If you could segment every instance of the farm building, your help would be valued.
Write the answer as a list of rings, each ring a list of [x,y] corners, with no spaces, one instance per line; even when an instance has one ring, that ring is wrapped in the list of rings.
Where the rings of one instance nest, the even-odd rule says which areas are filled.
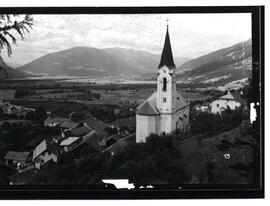
[[[50,117],[48,118],[44,121],[44,126],[47,127],[55,127],[60,125],[65,122],[70,122],[70,120],[66,118],[57,117],[51,118]]]
[[[25,165],[27,161],[30,153],[28,152],[22,152],[8,151],[4,158],[6,162],[7,165],[12,165],[17,164],[19,163]]]
[[[82,139],[83,138],[77,137],[68,137],[68,138],[64,140],[60,143],[60,147],[64,150],[62,151],[69,152],[77,148],[81,145]]]
[[[222,113],[222,111],[227,110],[225,109],[230,108],[232,110],[234,110],[241,106],[241,101],[240,97],[239,97],[235,94],[237,93],[233,94],[229,91],[228,90],[227,94],[222,96],[211,102],[211,113],[218,114]]]
[[[57,148],[55,144],[49,144],[47,140],[43,140],[35,149],[33,153],[33,160],[35,168],[39,169],[45,164],[50,161],[57,162],[58,160],[59,153]]]

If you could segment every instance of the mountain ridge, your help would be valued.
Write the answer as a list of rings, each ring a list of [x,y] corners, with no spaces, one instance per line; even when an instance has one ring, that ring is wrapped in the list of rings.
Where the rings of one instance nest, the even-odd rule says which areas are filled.
[[[120,48],[117,47],[113,48],[99,49],[92,47],[87,47],[79,46],[68,49],[47,54],[17,68],[22,71],[37,73],[45,73],[50,76],[60,75],[93,77],[104,76],[131,75],[141,75],[148,72],[155,71],[159,62],[160,55],[156,55],[149,52],[137,50]],[[177,58],[177,62],[181,64],[190,58]]]

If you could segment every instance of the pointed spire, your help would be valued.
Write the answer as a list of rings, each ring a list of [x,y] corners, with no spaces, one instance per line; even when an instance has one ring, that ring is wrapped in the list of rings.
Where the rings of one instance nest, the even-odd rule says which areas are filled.
[[[161,57],[161,60],[158,68],[160,68],[165,65],[166,66],[170,68],[171,67],[175,67],[175,66],[172,53],[171,47],[169,34],[168,27],[169,27],[168,24],[168,19],[167,22],[167,30],[166,34],[165,41]]]

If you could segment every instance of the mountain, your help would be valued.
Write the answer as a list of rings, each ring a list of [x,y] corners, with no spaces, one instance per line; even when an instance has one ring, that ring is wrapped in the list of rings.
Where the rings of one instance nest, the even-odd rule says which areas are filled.
[[[31,77],[32,75],[25,73],[27,72],[20,71],[9,66],[10,65],[5,64],[5,63],[2,57],[0,55],[0,67],[4,68],[7,72],[8,76],[9,79],[20,78]],[[1,72],[0,79],[3,78],[4,73],[3,72],[2,70]]]
[[[146,52],[129,49],[118,48],[100,49],[89,47],[75,47],[70,49],[48,54],[37,59],[23,66],[16,68],[22,71],[52,76],[61,75],[71,76],[94,77],[125,75],[127,76],[134,75],[142,75],[154,71],[158,65],[160,56]],[[190,59],[186,58],[179,58],[176,60],[182,63]]]
[[[248,78],[251,73],[252,67],[252,48],[251,39],[234,45],[230,47],[221,49],[216,51],[191,60],[186,62],[180,66],[177,70],[178,75],[178,79],[188,82],[199,83],[213,83],[217,82],[226,83],[241,79]]]

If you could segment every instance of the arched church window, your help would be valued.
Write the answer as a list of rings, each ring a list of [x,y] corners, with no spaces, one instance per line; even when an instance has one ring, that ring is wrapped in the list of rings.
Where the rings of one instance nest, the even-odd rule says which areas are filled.
[[[162,90],[166,92],[167,90],[167,80],[164,76],[163,81],[163,88],[162,86],[163,89]]]

